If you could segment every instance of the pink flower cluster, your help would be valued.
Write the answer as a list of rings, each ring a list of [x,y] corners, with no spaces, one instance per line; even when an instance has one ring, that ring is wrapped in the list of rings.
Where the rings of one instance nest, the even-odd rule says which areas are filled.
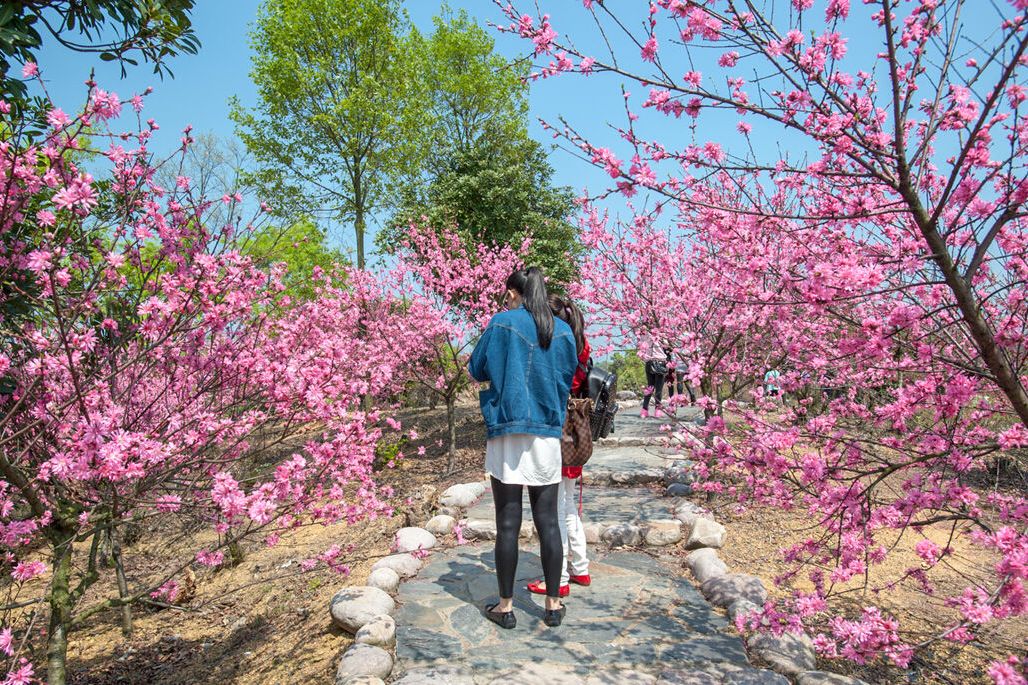
[[[201,568],[222,566],[228,548],[253,541],[271,544],[297,526],[391,515],[391,489],[378,487],[374,475],[375,449],[387,425],[399,425],[381,406],[435,354],[439,340],[464,339],[495,310],[495,274],[511,268],[513,252],[471,248],[469,268],[454,262],[452,275],[432,271],[432,264],[409,264],[431,288],[417,296],[394,277],[337,269],[331,274],[317,273],[313,300],[298,302],[284,295],[284,264],[264,265],[243,252],[267,219],[263,210],[247,221],[245,200],[232,194],[223,205],[198,196],[187,178],[162,188],[147,145],[157,124],[149,121],[139,132],[114,130],[123,106],[118,96],[92,86],[84,110],[72,117],[52,105],[48,109],[49,132],[29,147],[0,143],[0,172],[8,179],[0,209],[0,275],[11,287],[0,292],[0,312],[15,304],[34,313],[22,326],[4,327],[6,343],[0,357],[0,447],[17,477],[0,480],[0,538],[7,551],[3,560],[21,592],[48,596],[50,567],[32,550],[59,539],[74,548],[130,521],[174,518],[212,528],[217,541],[188,552],[181,561]],[[7,683],[31,676],[13,645],[26,615],[7,612],[0,619],[0,650],[6,655]],[[181,591],[179,579],[167,577],[131,590],[174,602]],[[316,559],[343,574],[350,549],[335,546]],[[25,125],[2,107],[5,131]],[[98,180],[78,167],[89,162]],[[93,214],[102,201],[111,211]]]

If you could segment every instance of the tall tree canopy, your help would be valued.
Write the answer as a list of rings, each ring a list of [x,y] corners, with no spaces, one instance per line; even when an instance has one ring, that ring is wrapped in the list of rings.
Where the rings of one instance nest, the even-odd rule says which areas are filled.
[[[573,196],[569,188],[552,186],[553,170],[541,145],[524,135],[508,140],[484,139],[465,150],[453,149],[448,158],[442,161],[420,195],[409,195],[386,229],[379,233],[378,244],[385,251],[410,222],[419,222],[423,215],[429,225],[440,227],[456,227],[457,234],[469,241],[519,246],[526,236],[531,236],[531,244],[525,258],[527,262],[541,266],[554,285],[571,283],[577,276],[575,255],[580,251],[576,229],[568,220],[574,209]]]
[[[251,111],[234,102],[232,112],[237,131],[257,163],[252,179],[281,211],[298,211],[323,219],[351,222],[355,233],[357,266],[364,267],[364,237],[369,214],[389,204],[390,191],[398,179],[421,165],[432,117],[419,62],[423,59],[422,37],[412,29],[397,0],[267,0],[260,8],[252,35],[253,65],[251,75],[258,88],[259,102]]]
[[[465,153],[487,138],[513,138],[522,134],[527,113],[527,88],[523,79],[525,70],[511,63],[495,52],[495,42],[485,30],[473,22],[463,10],[454,15],[444,4],[442,14],[433,19],[434,31],[425,43],[435,124],[435,162],[444,161],[454,153]]]
[[[379,248],[389,252],[412,221],[418,223],[423,215],[435,228],[453,228],[467,241],[519,247],[528,234],[533,240],[525,259],[543,267],[554,283],[567,283],[575,278],[574,256],[579,251],[575,229],[567,220],[575,208],[570,188],[552,186],[553,169],[547,161],[545,148],[528,136],[526,72],[521,64],[512,64],[495,52],[495,40],[462,11],[452,15],[446,7],[434,21],[434,30],[425,43],[434,119],[431,153],[422,173],[410,177],[404,187],[396,210],[377,240]]]

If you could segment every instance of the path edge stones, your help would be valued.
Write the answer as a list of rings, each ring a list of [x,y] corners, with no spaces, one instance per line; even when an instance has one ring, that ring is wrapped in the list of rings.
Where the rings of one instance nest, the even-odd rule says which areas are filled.
[[[453,485],[443,492],[426,522],[420,527],[410,526],[399,529],[394,535],[393,554],[384,557],[372,565],[365,586],[346,586],[334,595],[329,607],[333,623],[354,636],[354,642],[339,654],[334,685],[369,685],[385,682],[392,674],[395,665],[396,625],[391,615],[396,607],[395,597],[401,582],[416,575],[432,549],[437,547],[439,538],[463,533],[460,527],[467,519],[459,519],[461,513],[480,499],[486,492],[485,480]],[[337,619],[337,604],[345,600],[354,605],[344,620]],[[359,605],[360,597],[370,597],[367,609]],[[357,600],[349,601],[349,595],[357,596]],[[388,596],[390,603],[385,602],[382,595]],[[384,606],[387,611],[376,611]]]
[[[816,654],[811,637],[806,633],[784,633],[780,636],[762,632],[746,632],[739,630],[737,618],[761,608],[767,598],[767,591],[759,577],[742,573],[732,573],[718,553],[718,548],[722,547],[726,533],[722,534],[718,545],[706,545],[700,541],[705,536],[690,533],[690,543],[695,543],[695,547],[686,546],[691,552],[685,559],[685,564],[705,599],[713,606],[724,609],[742,637],[751,660],[801,685],[868,685],[864,681],[817,669]],[[675,508],[675,516],[691,525],[694,530],[707,528],[711,531],[726,530],[710,514],[691,502],[686,501]]]

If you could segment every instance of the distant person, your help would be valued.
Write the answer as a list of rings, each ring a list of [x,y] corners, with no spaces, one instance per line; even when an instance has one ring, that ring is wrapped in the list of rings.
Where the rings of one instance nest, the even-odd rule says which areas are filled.
[[[644,338],[640,345],[639,354],[643,360],[646,377],[647,387],[644,392],[641,415],[645,419],[649,414],[649,404],[652,397],[655,405],[654,414],[661,410],[664,383],[670,364],[671,352],[669,348],[661,349],[653,338]]]
[[[676,393],[680,395],[687,391],[689,397],[690,405],[695,405],[696,397],[694,390],[687,376],[689,371],[687,363],[682,362],[675,364],[673,369],[669,371],[666,380],[669,398],[673,397]]]
[[[522,488],[527,485],[534,523],[540,540],[540,555],[547,587],[543,622],[549,626],[559,626],[567,610],[559,596],[562,542],[558,516],[558,498],[562,468],[561,439],[571,384],[578,362],[574,335],[567,323],[552,316],[542,271],[534,267],[512,273],[505,283],[505,311],[493,316],[471,355],[468,368],[473,379],[490,382],[490,387],[480,393],[480,405],[487,432],[485,467],[489,473],[496,510],[495,562],[500,601],[485,607],[486,618],[508,630],[517,626],[513,606],[513,590],[518,558],[518,541],[522,520]]]
[[[676,370],[675,365],[669,361],[667,373],[665,374],[664,385],[667,390],[668,398],[669,399],[673,398],[675,394]],[[679,389],[679,393],[681,393],[681,389]]]
[[[764,384],[765,396],[773,398],[780,399],[781,395],[781,389],[778,384],[781,374],[777,369],[771,368],[764,374]]]
[[[580,508],[575,506],[575,484],[581,479],[583,466],[563,466],[558,501],[558,519],[563,545],[563,562],[560,579],[559,597],[567,596],[570,591],[570,583],[586,586],[590,585],[591,579],[588,572],[587,544]],[[570,397],[589,397],[587,366],[591,351],[584,334],[585,324],[581,311],[572,301],[550,294],[549,302],[553,315],[568,323],[573,333],[578,354],[578,367],[572,380]],[[537,594],[546,594],[548,586],[544,580],[527,583],[527,590]]]
[[[844,395],[844,389],[838,380],[837,375],[834,369],[829,369],[824,375],[822,393],[828,402],[838,399]]]

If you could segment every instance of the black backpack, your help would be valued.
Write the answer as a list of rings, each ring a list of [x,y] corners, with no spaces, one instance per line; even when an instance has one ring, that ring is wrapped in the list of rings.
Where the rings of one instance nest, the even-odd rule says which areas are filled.
[[[617,375],[599,366],[595,366],[591,357],[586,366],[588,397],[593,401],[593,407],[590,419],[593,440],[607,437],[614,429],[614,418],[618,410],[617,395]]]

